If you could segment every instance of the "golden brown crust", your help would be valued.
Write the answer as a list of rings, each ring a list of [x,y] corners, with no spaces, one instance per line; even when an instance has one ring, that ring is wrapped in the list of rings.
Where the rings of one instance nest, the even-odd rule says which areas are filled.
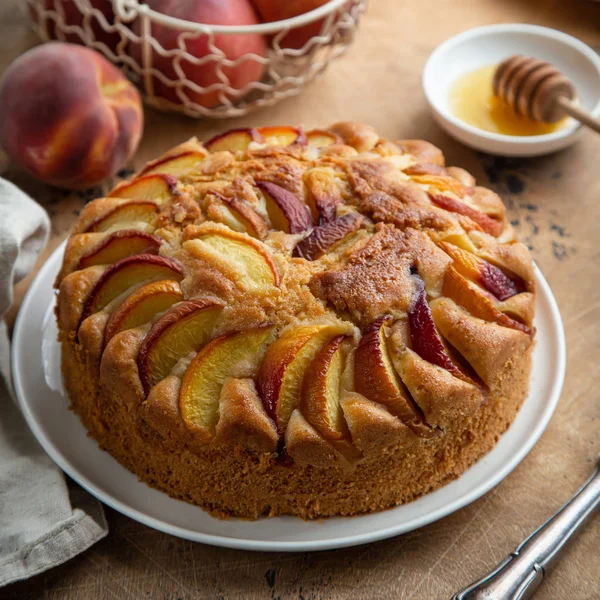
[[[148,483],[176,497],[201,505],[218,516],[298,515],[307,518],[365,513],[406,502],[458,476],[489,449],[512,421],[526,393],[533,337],[535,286],[532,260],[524,245],[516,243],[501,200],[460,167],[446,167],[441,151],[420,139],[388,143],[366,124],[338,123],[319,135],[330,145],[312,146],[303,137],[282,147],[261,143],[256,131],[231,139],[231,149],[211,153],[194,138],[147,165],[136,177],[85,208],[68,243],[60,276],[57,310],[65,383],[74,408],[99,444]],[[422,427],[416,431],[368,393],[369,399],[357,393],[354,380],[371,367],[354,368],[361,333],[380,319],[387,324],[371,342],[379,358],[372,364],[413,408]],[[154,385],[142,382],[140,348],[164,311],[191,316],[187,326],[172,337],[170,373]],[[317,227],[336,227],[348,213],[360,213],[356,227],[327,247],[329,236],[315,232],[320,248],[307,259],[294,248]],[[111,265],[80,266],[112,236],[137,240],[140,251],[112,247],[122,275],[100,277]],[[182,296],[156,303],[141,293],[139,302],[123,302],[142,285],[163,279],[180,285]],[[344,353],[318,352],[332,337],[317,337],[320,324],[347,335]],[[343,421],[333,439],[311,425],[311,414],[334,415]],[[224,306],[214,321],[193,320],[199,297]],[[115,313],[120,322],[137,324],[107,337],[106,325]],[[203,397],[195,398],[194,372],[205,364],[202,380]],[[269,182],[284,191],[267,196],[257,182]],[[278,430],[276,403],[282,402],[288,417]],[[262,355],[285,333],[283,350]],[[301,383],[317,371],[321,375],[311,388]],[[231,340],[229,350],[219,353],[219,340]],[[204,417],[212,435],[199,437]],[[300,401],[305,389],[311,389],[313,402]],[[149,238],[153,255],[142,249]],[[272,337],[259,341],[262,328]]]

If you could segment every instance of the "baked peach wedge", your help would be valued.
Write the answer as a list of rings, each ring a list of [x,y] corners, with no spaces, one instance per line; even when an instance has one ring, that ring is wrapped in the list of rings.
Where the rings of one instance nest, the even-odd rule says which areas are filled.
[[[262,127],[257,130],[263,138],[265,143],[270,146],[288,146],[292,144],[306,145],[307,141],[305,134],[301,129],[288,126],[273,126],[271,127]]]
[[[183,272],[180,264],[170,258],[149,254],[140,254],[124,258],[107,268],[102,274],[90,292],[83,306],[81,317],[81,322],[90,315],[102,309],[131,287],[143,283],[165,279],[180,282],[183,278]]]
[[[316,223],[322,224],[334,220],[336,216],[336,206],[343,201],[341,192],[336,181],[335,172],[332,168],[326,167],[316,167],[306,171],[303,178],[306,189],[306,201],[314,221]]]
[[[288,329],[269,347],[262,363],[256,382],[257,390],[267,413],[275,423],[279,432],[283,435],[292,412],[301,404],[302,388],[305,375],[312,377],[313,373],[308,370],[318,352],[332,339],[349,332],[343,325],[316,324]]]
[[[104,264],[112,264],[126,257],[138,254],[157,254],[162,242],[162,240],[151,234],[136,230],[123,229],[114,232],[103,237],[99,243],[94,245],[81,256],[77,268],[86,268],[90,266]]]
[[[222,312],[223,306],[214,300],[202,298],[197,298],[181,302],[174,306],[153,324],[142,344],[138,358],[138,365],[139,373],[145,393],[148,394],[151,388],[162,379],[168,375],[179,360],[201,349],[210,339],[216,322]]]
[[[261,144],[265,141],[262,135],[254,128],[240,128],[230,130],[215,136],[204,143],[204,147],[211,153],[229,151],[234,153],[245,151],[252,142]]]
[[[397,417],[418,435],[424,437],[431,437],[434,432],[425,421],[421,411],[410,396],[399,378],[394,368],[390,356],[385,331],[385,326],[389,321],[389,317],[380,317],[367,326],[364,331],[359,345],[356,349],[354,359],[354,387],[355,391],[370,400],[385,406],[391,414]]]
[[[331,131],[324,129],[313,129],[305,133],[308,144],[314,147],[320,148],[335,144],[339,144],[343,142],[338,135]]]
[[[266,348],[274,333],[274,329],[270,324],[234,333],[224,334],[214,339],[201,349],[189,365],[183,377],[180,394],[180,407],[182,416],[188,428],[195,432],[201,440],[208,442],[213,439],[219,416],[219,400],[224,383],[230,377],[241,378],[254,377]]]
[[[349,213],[334,220],[314,228],[309,234],[297,244],[293,252],[293,256],[304,258],[311,261],[318,259],[331,250],[348,236],[358,230],[363,222],[363,216],[357,213]]]
[[[271,182],[263,181],[255,181],[256,185],[261,191],[265,199],[267,212],[273,228],[280,231],[290,234],[301,233],[309,229],[314,225],[312,217],[308,209],[295,194],[284,188]]]
[[[105,345],[114,335],[125,330],[134,328],[149,322],[158,314],[168,309],[175,303],[184,300],[179,284],[172,280],[159,280],[143,285],[127,297],[109,316],[104,333],[104,341]]]
[[[261,243],[246,235],[224,228],[207,227],[196,230],[194,234],[194,238],[184,242],[183,247],[185,251],[208,262],[214,263],[217,268],[221,267],[231,277],[243,286],[255,289],[275,286],[279,285],[279,274],[268,248]]]
[[[408,313],[408,333],[412,350],[423,359],[448,371],[456,376],[462,376],[462,373],[454,363],[448,353],[436,328],[429,305],[427,301],[427,296],[423,281],[419,276],[415,275],[417,279],[416,293]]]
[[[178,177],[192,173],[197,166],[204,160],[206,153],[195,151],[187,151],[177,155],[172,155],[158,160],[151,163],[141,171],[140,175],[162,174],[166,174]]]
[[[303,381],[300,409],[307,420],[324,438],[330,441],[338,441],[349,438],[349,433],[340,404],[340,391],[342,375],[345,367],[345,361],[348,351],[348,336],[340,335],[332,339],[319,350],[310,365]]]
[[[468,217],[480,227],[485,232],[495,237],[499,237],[504,228],[504,222],[492,218],[480,210],[471,206],[465,202],[443,194],[429,192],[429,197],[434,204],[442,209]]]
[[[109,232],[124,229],[154,229],[159,210],[156,203],[148,200],[138,200],[128,201],[110,198],[93,201],[85,208],[80,217],[78,231],[85,232]],[[89,219],[85,213],[91,208],[95,213],[101,211],[103,203],[109,205],[107,210],[97,217]]]
[[[156,173],[141,176],[129,182],[123,182],[116,187],[109,193],[109,197],[128,198],[139,200],[151,200],[160,205],[171,199],[175,193],[177,184],[177,180],[172,175],[160,173]]]
[[[456,246],[441,241],[438,245],[448,254],[452,257],[455,269],[466,278],[479,284],[501,302],[506,300],[526,290],[524,284],[515,274],[511,278],[500,268],[481,258]]]
[[[269,230],[268,224],[263,217],[256,212],[248,202],[234,196],[227,196],[212,190],[211,194],[219,199],[229,213],[229,217],[232,222],[225,218],[224,222],[233,229],[247,234],[255,238],[262,240],[267,237]]]
[[[503,326],[519,330],[530,335],[534,334],[532,329],[527,325],[515,320],[502,312],[497,306],[497,303],[494,298],[490,293],[483,290],[460,274],[454,267],[450,267],[446,273],[444,280],[443,291],[444,296],[452,299],[460,306],[464,308],[475,316],[485,320],[497,323]]]

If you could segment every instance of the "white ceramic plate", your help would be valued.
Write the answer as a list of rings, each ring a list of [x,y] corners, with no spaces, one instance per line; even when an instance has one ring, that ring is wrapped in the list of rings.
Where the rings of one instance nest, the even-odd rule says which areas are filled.
[[[539,291],[536,322],[537,334],[530,394],[513,424],[492,451],[454,482],[412,503],[379,513],[359,517],[327,519],[319,522],[307,522],[291,517],[280,517],[251,522],[235,520],[223,521],[213,518],[199,508],[170,498],[164,494],[148,487],[96,446],[78,419],[68,408],[67,400],[58,392],[51,390],[46,383],[42,361],[42,333],[44,320],[53,304],[53,281],[62,261],[63,247],[60,247],[41,269],[23,302],[14,330],[12,357],[14,384],[21,408],[32,431],[47,453],[66,473],[103,502],[126,515],[153,528],[187,539],[220,546],[261,551],[297,551],[322,550],[356,545],[391,537],[421,527],[445,516],[474,501],[503,480],[529,452],[546,427],[559,399],[565,373],[565,342],[559,311],[546,281],[537,269],[536,274]],[[59,343],[51,341],[44,355],[59,356]],[[59,381],[59,360],[53,360],[49,365],[54,380]]]

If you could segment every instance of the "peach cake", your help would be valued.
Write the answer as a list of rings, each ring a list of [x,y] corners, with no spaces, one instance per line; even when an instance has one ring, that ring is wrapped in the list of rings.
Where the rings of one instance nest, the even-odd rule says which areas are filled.
[[[461,168],[445,166],[441,151],[422,140],[385,141],[368,125],[338,122],[327,129],[307,131],[286,126],[231,130],[202,144],[194,138],[150,163],[133,178],[85,207],[68,242],[56,286],[63,376],[73,408],[99,445],[148,484],[221,517],[252,518],[285,514],[308,518],[369,513],[410,501],[457,477],[491,448],[513,420],[527,393],[534,333],[535,284],[531,257],[526,247],[516,241],[501,199]]]

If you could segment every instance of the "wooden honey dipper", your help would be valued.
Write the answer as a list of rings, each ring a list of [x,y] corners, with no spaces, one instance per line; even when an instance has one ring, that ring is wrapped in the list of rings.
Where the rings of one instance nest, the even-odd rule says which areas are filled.
[[[571,81],[553,66],[549,63],[535,58],[518,55],[514,55],[501,62],[496,69],[493,79],[493,93],[513,108],[517,114],[524,116],[536,121],[551,123],[557,122],[567,114],[600,134],[600,121],[582,109],[573,102],[576,95],[575,88]]]

